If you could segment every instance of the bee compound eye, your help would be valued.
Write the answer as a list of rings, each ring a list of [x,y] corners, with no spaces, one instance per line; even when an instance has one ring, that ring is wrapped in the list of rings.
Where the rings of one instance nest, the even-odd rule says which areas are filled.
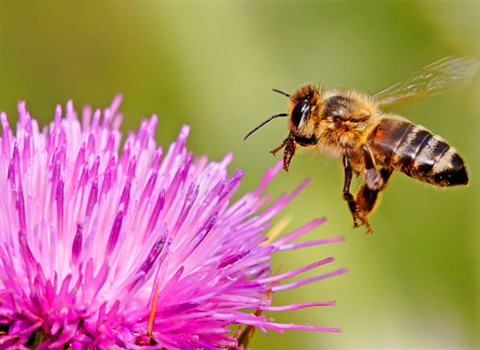
[[[294,125],[298,128],[302,122],[303,122],[309,117],[310,111],[310,101],[306,99],[301,101],[294,107],[294,108],[292,112],[292,121]]]

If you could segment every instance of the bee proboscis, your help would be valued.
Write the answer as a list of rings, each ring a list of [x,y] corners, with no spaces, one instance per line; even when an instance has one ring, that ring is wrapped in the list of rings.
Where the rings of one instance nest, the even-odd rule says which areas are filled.
[[[344,171],[343,199],[347,202],[353,218],[354,227],[365,225],[368,232],[373,232],[367,218],[376,206],[378,196],[385,188],[393,171],[398,171],[418,180],[442,187],[468,184],[468,175],[463,160],[456,150],[442,138],[398,115],[381,112],[380,106],[410,99],[430,96],[465,85],[475,76],[479,66],[479,60],[472,58],[455,58],[447,57],[422,68],[411,76],[371,96],[353,90],[339,89],[327,91],[314,84],[307,84],[300,87],[292,96],[277,89],[273,90],[290,98],[289,112],[274,115],[263,122],[248,133],[244,139],[272,120],[279,117],[288,117],[289,135],[278,147],[270,152],[275,155],[279,150],[284,149],[283,168],[287,171],[293,156],[298,148],[319,151],[341,158]],[[350,192],[353,174],[363,177],[363,183],[355,197]]]

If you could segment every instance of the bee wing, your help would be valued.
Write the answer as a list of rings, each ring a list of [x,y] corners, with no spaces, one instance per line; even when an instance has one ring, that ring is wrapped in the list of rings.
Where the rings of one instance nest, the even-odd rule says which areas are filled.
[[[475,76],[480,65],[480,61],[476,58],[450,57],[446,57],[427,66],[419,70],[409,77],[371,96],[381,105],[390,104],[414,98],[423,98],[441,93],[450,89],[455,90],[467,85]]]

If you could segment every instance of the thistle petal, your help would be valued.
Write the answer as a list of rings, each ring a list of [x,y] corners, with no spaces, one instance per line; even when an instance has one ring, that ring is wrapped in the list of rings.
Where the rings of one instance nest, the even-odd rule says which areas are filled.
[[[272,274],[271,257],[276,252],[341,241],[342,237],[293,242],[324,222],[320,218],[279,239],[267,239],[265,232],[279,213],[307,184],[307,179],[292,193],[282,195],[272,202],[263,192],[281,169],[281,161],[267,171],[258,188],[233,201],[244,172],[237,170],[229,177],[228,168],[233,156],[229,153],[219,162],[209,162],[206,157],[195,158],[185,145],[191,128],[184,126],[166,152],[153,140],[158,122],[156,115],[142,122],[137,133],[130,132],[120,152],[121,137],[120,128],[122,116],[117,112],[122,98],[118,95],[104,111],[84,107],[80,121],[71,101],[67,103],[64,113],[60,105],[56,107],[53,121],[40,133],[37,121],[30,117],[24,102],[18,104],[19,117],[15,136],[4,112],[0,114],[2,129],[0,144],[0,348],[25,348],[135,348],[141,346],[174,349],[240,347],[238,334],[233,334],[232,326],[243,325],[281,332],[288,330],[339,331],[339,329],[319,326],[275,323],[262,312],[280,312],[335,304],[335,302],[306,302],[273,307],[273,294],[345,272],[343,268],[284,284],[285,279],[295,277],[315,268],[322,268],[334,260],[330,257],[281,274]]]

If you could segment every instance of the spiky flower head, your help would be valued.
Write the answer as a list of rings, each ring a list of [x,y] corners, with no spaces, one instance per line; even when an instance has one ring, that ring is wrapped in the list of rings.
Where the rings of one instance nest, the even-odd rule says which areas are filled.
[[[120,115],[117,110],[121,100],[118,96],[104,112],[86,107],[80,121],[71,102],[67,102],[65,116],[60,105],[56,108],[54,120],[42,131],[26,109],[25,103],[19,103],[19,118],[14,135],[5,113],[1,113],[2,133],[0,144],[0,348],[78,349],[153,348],[182,349],[240,347],[238,329],[241,325],[267,330],[282,331],[290,329],[335,331],[339,329],[316,326],[274,323],[263,313],[334,304],[318,302],[277,307],[271,305],[273,293],[344,272],[344,268],[308,279],[281,284],[283,280],[334,260],[327,258],[296,270],[272,274],[270,259],[274,252],[342,240],[342,237],[299,243],[291,242],[322,222],[318,219],[279,240],[267,240],[265,233],[272,219],[297,193],[286,194],[272,202],[262,192],[281,167],[281,163],[268,171],[258,188],[232,203],[232,198],[240,183],[242,171],[228,175],[227,167],[232,157],[228,155],[218,163],[208,161],[206,157],[194,158],[185,145],[190,128],[184,126],[166,153],[155,143],[156,116],[142,122],[138,133],[129,135],[121,151]]]

